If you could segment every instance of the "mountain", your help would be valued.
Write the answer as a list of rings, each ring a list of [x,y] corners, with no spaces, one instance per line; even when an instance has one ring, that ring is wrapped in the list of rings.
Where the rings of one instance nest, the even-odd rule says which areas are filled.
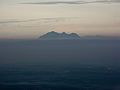
[[[39,37],[39,39],[43,39],[47,40],[45,39],[49,40],[47,39],[51,40],[55,40],[58,39],[56,40],[60,39],[58,40],[65,39],[80,39],[80,36],[75,33],[68,34],[65,32],[59,33],[54,31],[50,31],[52,32],[49,32]]]

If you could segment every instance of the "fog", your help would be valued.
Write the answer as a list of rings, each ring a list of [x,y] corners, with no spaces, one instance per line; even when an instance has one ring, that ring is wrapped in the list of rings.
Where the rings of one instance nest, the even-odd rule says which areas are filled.
[[[65,65],[72,64],[101,64],[114,65],[119,64],[120,56],[119,57],[120,49],[120,41],[118,40],[111,40],[89,39],[81,39],[79,40],[4,40],[0,41],[0,61],[1,65],[8,64],[12,65],[11,64],[16,65],[17,64],[22,65],[22,64],[26,65],[33,64],[38,64],[42,62],[42,63],[47,64],[67,64]]]

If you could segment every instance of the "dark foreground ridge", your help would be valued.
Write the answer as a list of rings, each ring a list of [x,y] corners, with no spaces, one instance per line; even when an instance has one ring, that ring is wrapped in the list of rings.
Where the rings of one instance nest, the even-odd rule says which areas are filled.
[[[78,34],[74,33],[67,34],[66,32],[59,33],[54,31],[50,31],[52,32],[49,32],[39,37],[39,39],[48,40],[54,40],[58,39],[56,40],[60,39],[58,40],[69,39],[80,39],[80,36]]]

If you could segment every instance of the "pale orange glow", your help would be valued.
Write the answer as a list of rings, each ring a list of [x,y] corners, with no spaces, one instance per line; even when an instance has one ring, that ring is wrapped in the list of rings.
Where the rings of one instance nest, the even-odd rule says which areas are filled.
[[[75,5],[26,5],[18,4],[14,4],[12,5],[8,5],[0,6],[0,38],[36,38],[45,33],[52,30],[62,32],[76,32],[82,36],[91,35],[101,35],[116,36],[120,36],[120,12],[118,8],[120,8],[120,4],[95,4]],[[28,22],[18,22],[16,23],[15,21],[22,21],[27,20],[29,21]],[[50,18],[46,20],[40,20],[43,18]],[[1,22],[6,22],[4,21],[9,21],[8,23],[3,23]],[[14,23],[10,23],[10,21],[13,21],[15,22]],[[32,19],[36,19],[37,20],[30,21]]]

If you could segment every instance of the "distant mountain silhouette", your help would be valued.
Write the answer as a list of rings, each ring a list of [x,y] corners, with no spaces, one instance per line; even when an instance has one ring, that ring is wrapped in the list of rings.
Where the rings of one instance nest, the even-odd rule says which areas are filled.
[[[51,39],[49,40],[53,39],[56,40],[57,39],[61,39],[59,40],[64,39],[79,39],[81,37],[75,33],[68,34],[65,32],[59,33],[54,31],[50,31],[52,32],[49,32],[39,37],[39,39]]]

